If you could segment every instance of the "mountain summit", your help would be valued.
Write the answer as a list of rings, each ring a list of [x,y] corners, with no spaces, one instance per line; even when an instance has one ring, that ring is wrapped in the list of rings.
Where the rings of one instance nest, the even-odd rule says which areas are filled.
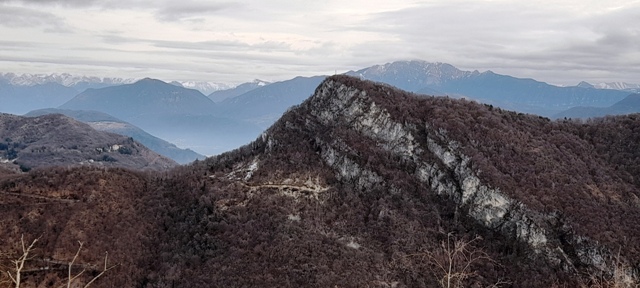
[[[61,210],[60,200],[41,212],[24,197],[1,211],[0,240],[51,234],[41,249],[57,260],[69,258],[74,236],[100,248],[87,255],[85,262],[96,261],[108,249],[110,260],[121,265],[100,281],[105,286],[126,286],[127,282],[162,288],[177,283],[186,287],[436,287],[449,278],[460,287],[486,287],[503,283],[518,287],[582,286],[595,283],[637,283],[640,255],[640,180],[633,176],[639,174],[640,116],[614,117],[587,124],[554,122],[542,117],[511,112],[465,100],[417,95],[348,76],[332,76],[324,80],[309,99],[287,112],[257,140],[241,148],[152,178],[123,171],[50,171],[0,181],[0,187],[12,187],[11,193],[37,193],[52,198],[69,185],[54,179],[73,173],[87,193],[78,193],[72,209]],[[37,270],[39,262],[33,260],[29,279],[55,279],[54,271]],[[122,207],[123,213],[104,213],[105,218],[91,216],[87,209],[109,212],[110,207]],[[68,216],[63,224],[48,221],[49,210]],[[91,221],[81,222],[75,215],[89,215]],[[60,231],[84,231],[81,236]],[[34,215],[26,221],[18,215]]]
[[[61,109],[78,110],[94,110],[104,112],[110,115],[127,120],[140,116],[140,114],[151,115],[186,114],[196,115],[201,114],[210,114],[215,108],[215,104],[199,91],[176,86],[156,79],[145,78],[134,83],[97,89],[89,89],[79,94],[66,103],[60,106]]]
[[[389,84],[404,90],[415,92],[429,86],[436,86],[448,81],[479,73],[476,71],[472,72],[460,70],[449,64],[445,63],[433,63],[417,60],[411,61],[398,61],[389,63],[382,65],[377,65],[356,71],[352,71],[345,73],[346,75],[355,76],[360,78]]]

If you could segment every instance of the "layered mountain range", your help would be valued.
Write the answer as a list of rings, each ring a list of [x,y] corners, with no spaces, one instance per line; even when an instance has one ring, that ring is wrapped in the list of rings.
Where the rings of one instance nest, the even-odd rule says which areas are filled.
[[[133,124],[155,136],[176,144],[204,154],[211,155],[227,151],[247,143],[258,135],[262,130],[257,126],[239,119],[228,118],[218,115],[218,105],[197,90],[183,88],[158,80],[148,78],[140,80],[135,83],[98,89],[88,89],[59,107],[66,110],[89,110],[103,112]]]
[[[29,243],[38,237],[37,249],[26,264],[25,284],[63,283],[79,240],[87,246],[75,263],[88,271],[75,280],[85,284],[101,271],[107,250],[109,265],[117,264],[94,283],[99,286],[198,287],[436,287],[448,283],[458,287],[575,287],[595,285],[630,287],[637,285],[640,268],[640,190],[638,152],[640,119],[637,115],[612,117],[584,124],[517,113],[463,99],[424,96],[347,76],[331,76],[321,82],[311,97],[288,111],[256,140],[236,150],[158,175],[123,170],[53,169],[0,180],[6,209],[0,210],[0,246],[4,255],[17,255],[21,235]]]
[[[303,102],[326,76],[298,77],[289,80],[272,83],[257,80],[226,89],[224,85],[208,83],[208,89],[221,89],[206,95],[189,87],[197,87],[196,82],[176,82],[168,83],[148,78],[143,80],[76,77],[67,74],[57,75],[23,75],[3,74],[4,84],[0,83],[0,100],[3,104],[1,108],[4,112],[25,113],[33,109],[58,107],[67,110],[92,110],[109,114],[137,126],[155,136],[182,147],[191,149],[201,154],[213,155],[228,151],[254,140],[265,129],[271,125],[288,109]],[[632,109],[605,109],[628,97],[632,85],[614,86],[628,90],[599,89],[587,83],[572,87],[560,87],[529,79],[523,79],[491,72],[464,71],[445,63],[431,63],[423,61],[398,61],[345,73],[360,78],[388,84],[415,93],[468,99],[519,112],[538,114],[547,117],[590,117],[613,113],[626,113],[636,111]],[[83,83],[95,85],[81,93],[74,89]],[[569,109],[586,109],[600,112],[563,112]]]

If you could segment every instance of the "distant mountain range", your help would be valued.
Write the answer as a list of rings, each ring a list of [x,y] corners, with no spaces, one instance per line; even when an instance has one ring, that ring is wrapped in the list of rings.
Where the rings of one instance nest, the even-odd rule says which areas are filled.
[[[427,87],[436,87],[442,84],[453,80],[467,77],[478,74],[478,72],[462,71],[449,64],[443,63],[433,63],[415,60],[413,61],[398,61],[381,65],[376,65],[356,71],[350,71],[344,74],[372,81],[385,83],[407,91],[417,92]]]
[[[69,110],[93,110],[103,112],[139,127],[152,134],[176,144],[209,155],[217,154],[250,142],[274,122],[289,108],[299,104],[313,94],[316,86],[327,76],[297,77],[289,80],[272,83],[256,80],[230,88],[224,85],[211,82],[166,82],[147,78],[140,80],[113,78],[75,77],[68,74],[30,75],[0,74],[0,100],[4,104],[0,109],[4,112],[19,114],[38,109],[56,107]],[[609,107],[629,95],[628,89],[634,89],[632,84],[609,83],[607,87],[623,88],[628,90],[600,89],[585,82],[573,87],[560,87],[530,79],[524,79],[490,72],[464,71],[445,63],[434,63],[417,61],[397,61],[345,73],[360,78],[388,84],[413,93],[470,99],[505,109],[551,117],[574,107]],[[207,94],[199,91],[217,90]],[[87,90],[77,91],[80,87]]]
[[[235,97],[243,94],[255,89],[271,84],[272,83],[264,81],[257,79],[253,81],[241,84],[233,88],[226,89],[213,92],[208,95],[211,100],[215,102],[220,102],[226,99]]]
[[[35,117],[28,117],[5,114],[0,114],[0,161],[4,166],[13,164],[18,165],[23,170],[53,166],[75,166],[80,165],[162,170],[174,167],[177,163],[152,151],[129,137],[95,130],[88,125],[63,115],[58,114]]]
[[[640,84],[631,84],[623,82],[612,82],[592,84],[591,84],[587,82],[583,81],[576,86],[579,87],[587,88],[604,89],[621,90],[631,92],[636,92],[634,93],[640,92]]]
[[[212,82],[185,81],[172,81],[171,84],[177,85],[181,86],[185,88],[194,89],[199,91],[205,95],[211,94],[211,93],[222,90],[226,90],[234,88],[233,86],[225,84]]]
[[[64,103],[72,98],[78,93],[75,89],[55,83],[36,84],[32,86],[20,86],[12,85],[1,79],[0,80],[0,112],[15,114],[23,114],[32,110],[45,108],[56,107]]]
[[[587,118],[600,117],[608,115],[622,115],[634,113],[640,113],[640,94],[631,94],[620,101],[608,107],[574,107],[555,115],[554,118]]]
[[[389,84],[404,90],[418,93],[439,95],[443,94],[455,97],[465,97],[484,103],[495,105],[506,109],[546,116],[550,116],[575,106],[588,106],[604,107],[609,106],[627,96],[628,92],[612,90],[599,90],[580,87],[560,87],[533,80],[497,74],[490,71],[483,72],[473,71],[462,71],[448,64],[442,63],[431,63],[423,61],[400,61],[381,65],[374,66],[346,74],[373,81]]]
[[[227,151],[247,143],[258,136],[262,130],[257,126],[241,120],[219,116],[217,105],[199,91],[174,85],[158,80],[146,78],[131,84],[94,89],[89,89],[77,95],[59,108],[69,110],[89,110],[103,112],[128,122],[143,129],[151,134],[183,147],[186,147],[203,154],[212,155]]]
[[[300,104],[310,96],[318,85],[324,80],[326,76],[316,76],[314,77],[297,77],[293,79],[260,86],[238,96],[226,99],[218,104],[218,108],[220,115],[239,120],[249,122],[263,128],[267,128],[277,120],[286,110],[292,106]]]
[[[4,73],[0,73],[0,81],[4,80],[8,83],[15,86],[31,86],[52,83],[56,83],[67,87],[74,88],[77,92],[81,92],[89,88],[102,88],[106,87],[133,83],[139,80],[134,78],[121,78],[99,77],[71,75],[67,73],[57,74],[26,74]],[[171,83],[176,83],[183,87],[198,90],[206,95],[219,90],[224,90],[233,88],[233,86],[225,84],[208,81],[174,81]]]
[[[67,110],[51,108],[31,111],[24,116],[33,117],[50,114],[62,114],[88,124],[93,128],[99,131],[103,131],[131,137],[153,151],[171,159],[180,164],[186,164],[198,159],[202,160],[206,157],[189,149],[182,149],[164,140],[154,136],[135,126],[129,123],[102,112],[95,111],[73,110]]]

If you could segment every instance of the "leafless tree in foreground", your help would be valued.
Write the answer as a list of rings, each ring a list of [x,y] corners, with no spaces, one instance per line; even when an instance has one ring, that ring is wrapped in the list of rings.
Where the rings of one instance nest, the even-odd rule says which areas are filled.
[[[31,244],[27,248],[24,241],[24,235],[21,236],[21,241],[22,255],[17,259],[12,261],[15,267],[13,272],[9,271],[5,271],[15,285],[16,288],[19,288],[21,283],[21,273],[24,267],[25,262],[30,259],[28,254],[32,251],[34,244],[40,239],[38,238],[34,239]]]
[[[74,263],[79,255],[81,251],[83,244],[82,242],[78,241],[79,247],[76,253],[71,261],[68,266],[68,275],[67,288],[71,288],[71,283],[85,272],[87,268],[83,268],[81,272],[74,276],[72,276],[72,267]],[[108,266],[108,253],[105,253],[104,263],[103,270],[97,275],[84,285],[85,288],[90,286],[93,282],[103,275],[108,271],[116,267],[117,265]]]
[[[15,288],[20,288],[22,281],[22,274],[25,270],[25,261],[35,258],[31,254],[35,244],[40,239],[38,238],[34,239],[28,247],[24,241],[24,236],[22,236],[21,241],[22,255],[15,260],[11,260],[13,267],[5,271],[11,281],[6,281],[0,282],[0,284],[9,283],[13,283]],[[68,264],[68,277],[66,281],[66,284],[60,287],[71,288],[71,284],[86,271],[87,267],[95,267],[92,265],[80,264],[76,264],[76,261],[79,256],[83,246],[82,242],[78,241],[79,247],[73,258]],[[87,282],[83,287],[88,287],[108,271],[116,267],[118,265],[113,265],[109,266],[108,261],[108,254],[106,253],[104,260],[104,264],[100,273]],[[74,265],[84,268],[79,273],[74,276],[72,272]]]
[[[478,248],[473,246],[473,243],[481,239],[478,235],[471,240],[457,239],[450,233],[448,233],[446,241],[442,241],[440,246],[436,249],[422,253],[422,256],[426,257],[433,275],[437,277],[439,285],[444,288],[465,287],[465,280],[477,275],[477,273],[472,266],[477,263],[484,261],[494,262],[485,252]],[[501,284],[507,284],[500,281],[491,287],[497,287]]]

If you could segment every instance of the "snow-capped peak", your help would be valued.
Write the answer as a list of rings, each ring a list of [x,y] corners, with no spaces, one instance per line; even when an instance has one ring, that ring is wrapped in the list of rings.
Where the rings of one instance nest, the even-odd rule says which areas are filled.
[[[136,79],[128,78],[106,78],[83,76],[77,76],[66,73],[58,74],[29,74],[27,73],[19,75],[14,73],[0,73],[0,77],[12,85],[21,86],[31,86],[49,83],[57,83],[68,87],[72,87],[80,83],[89,83],[113,85],[128,84],[135,82]]]

